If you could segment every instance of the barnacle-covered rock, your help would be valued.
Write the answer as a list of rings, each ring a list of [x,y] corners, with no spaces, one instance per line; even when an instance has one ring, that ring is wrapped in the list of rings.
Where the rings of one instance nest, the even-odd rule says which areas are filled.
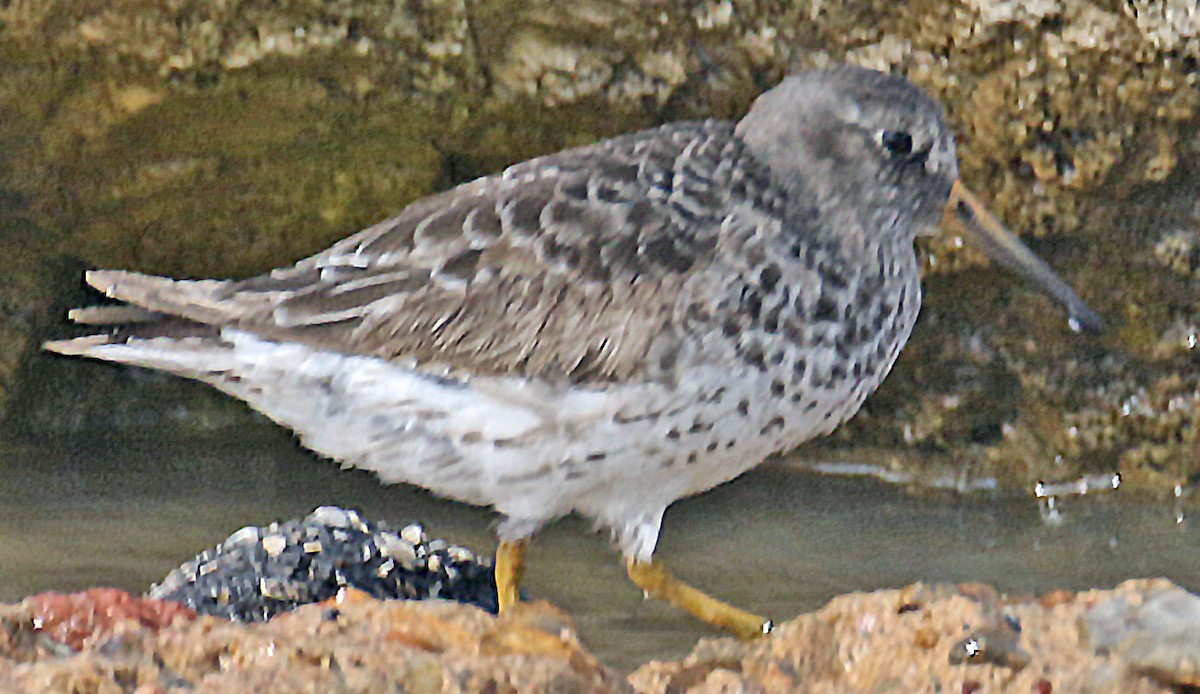
[[[332,599],[341,591],[352,588],[378,599],[443,599],[472,604],[492,613],[496,611],[496,590],[491,563],[478,562],[470,550],[428,537],[421,525],[413,524],[395,531],[385,523],[368,521],[352,510],[326,506],[318,508],[306,518],[260,527],[247,526],[175,570],[148,591],[151,598],[181,603],[199,614],[243,621],[264,621],[302,605]]]

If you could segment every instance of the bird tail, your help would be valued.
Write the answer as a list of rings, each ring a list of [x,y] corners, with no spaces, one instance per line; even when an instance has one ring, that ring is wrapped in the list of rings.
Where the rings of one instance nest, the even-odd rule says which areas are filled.
[[[148,366],[179,372],[179,365],[173,357],[164,364],[162,350],[177,351],[196,347],[197,340],[208,341],[219,336],[219,326],[236,319],[235,305],[225,299],[227,282],[215,280],[177,280],[125,271],[92,270],[85,274],[85,282],[108,296],[128,303],[71,309],[68,313],[69,320],[82,325],[111,327],[106,333],[46,342],[43,347],[49,351],[72,356],[86,356],[104,360]]]

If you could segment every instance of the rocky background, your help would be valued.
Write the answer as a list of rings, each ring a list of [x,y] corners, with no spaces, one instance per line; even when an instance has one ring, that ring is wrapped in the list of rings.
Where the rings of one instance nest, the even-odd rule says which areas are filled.
[[[179,276],[247,276],[295,260],[426,195],[523,159],[644,126],[680,119],[740,116],[753,98],[792,70],[842,60],[904,73],[944,102],[960,139],[963,179],[1075,285],[1112,328],[1100,338],[1071,334],[1060,311],[1000,271],[979,267],[980,255],[950,235],[926,247],[927,309],[895,373],[854,422],[800,457],[873,462],[916,478],[994,476],[1009,487],[1119,470],[1129,486],[1162,495],[1200,472],[1200,217],[1197,124],[1200,17],[1190,0],[973,0],[757,2],[433,0],[417,3],[358,0],[14,0],[0,4],[0,408],[7,408],[6,436],[53,438],[106,430],[208,429],[247,421],[242,407],[196,386],[43,355],[39,341],[68,333],[61,311],[85,300],[78,273],[83,267],[118,267]]]

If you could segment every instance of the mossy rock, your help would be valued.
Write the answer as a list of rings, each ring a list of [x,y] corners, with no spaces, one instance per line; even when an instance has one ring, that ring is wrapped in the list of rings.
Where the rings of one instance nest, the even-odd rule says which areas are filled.
[[[1148,490],[1200,473],[1196,444],[1200,392],[1198,279],[1188,240],[1200,221],[1194,202],[1200,40],[1187,14],[1157,11],[1155,3],[918,2],[708,3],[685,6],[590,0],[581,4],[440,1],[420,4],[341,0],[249,0],[237,3],[39,0],[0,7],[0,239],[15,269],[0,291],[0,385],[23,373],[23,432],[52,431],[71,417],[102,427],[138,420],[136,403],[179,397],[191,412],[206,412],[219,399],[166,381],[142,384],[125,372],[83,363],[68,367],[35,350],[43,335],[68,332],[56,315],[77,295],[79,267],[122,267],[178,276],[244,276],[289,263],[428,194],[514,162],[654,123],[709,116],[737,118],[757,94],[794,69],[842,60],[905,73],[944,102],[959,137],[963,179],[1068,278],[1112,326],[1099,338],[1070,334],[1059,311],[1000,272],[978,268],[981,255],[949,235],[924,245],[928,306],[896,370],[857,420],[800,455],[880,460],[923,474],[945,470],[994,475],[1010,486],[1116,468]],[[210,423],[246,415],[215,404]],[[36,384],[62,378],[59,389]]]

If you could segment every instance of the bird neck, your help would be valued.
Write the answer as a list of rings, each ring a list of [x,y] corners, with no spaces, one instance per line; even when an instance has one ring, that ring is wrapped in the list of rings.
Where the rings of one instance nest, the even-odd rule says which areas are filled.
[[[751,153],[767,169],[772,184],[784,195],[786,215],[793,228],[811,227],[814,234],[830,236],[832,240],[869,249],[879,245],[909,248],[915,236],[911,205],[899,204],[895,197],[899,192],[881,183],[879,173],[868,163],[855,164],[832,156],[821,156],[822,143],[804,137],[807,133],[795,133],[783,143],[763,139],[759,132],[744,126],[752,119],[748,116],[736,129]],[[820,223],[810,224],[814,211]]]
[[[873,207],[837,196],[825,196],[817,199],[816,210],[822,223],[813,225],[815,235],[844,249],[853,257],[869,259],[879,256],[912,255],[915,233],[911,221],[902,217],[894,207],[884,206]]]

